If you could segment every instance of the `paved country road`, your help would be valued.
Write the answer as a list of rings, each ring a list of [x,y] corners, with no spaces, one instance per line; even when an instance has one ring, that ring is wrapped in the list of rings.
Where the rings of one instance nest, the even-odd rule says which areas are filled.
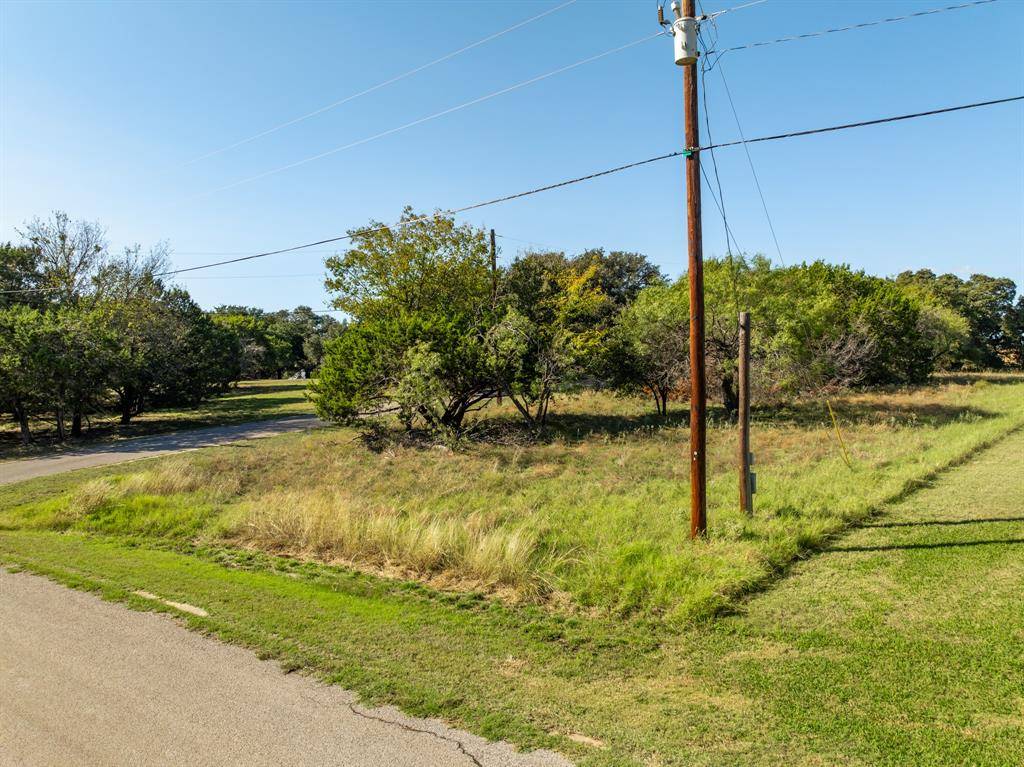
[[[571,767],[561,756],[548,752],[520,754],[507,744],[491,743],[433,720],[411,719],[392,709],[364,709],[353,694],[300,675],[283,673],[275,663],[260,661],[250,652],[203,637],[180,626],[166,615],[134,611],[88,594],[64,588],[42,577],[0,570],[0,765],[24,767],[98,765],[258,765],[385,767]]]
[[[136,438],[29,458],[0,462],[0,485],[7,484],[77,469],[102,466],[234,442],[324,426],[316,416],[302,415],[270,420],[204,428]]]

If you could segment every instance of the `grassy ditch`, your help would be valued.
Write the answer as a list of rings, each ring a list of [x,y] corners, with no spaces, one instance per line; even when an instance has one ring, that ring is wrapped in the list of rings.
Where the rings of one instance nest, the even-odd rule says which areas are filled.
[[[825,545],[836,533],[868,516],[930,476],[1024,424],[1024,382],[1007,379],[848,395],[833,401],[853,465],[843,462],[823,401],[756,413],[753,437],[759,488],[753,519],[738,513],[734,467],[735,429],[720,422],[709,433],[709,540],[688,542],[687,429],[682,411],[661,420],[650,415],[644,402],[589,395],[563,403],[549,442],[514,445],[477,441],[458,451],[391,446],[372,451],[347,428],[281,437],[0,488],[0,524],[9,528],[84,532],[246,548],[348,566],[371,573],[424,582],[441,589],[490,593],[509,603],[544,604],[564,614],[640,617],[679,625],[728,610],[740,596],[760,586],[804,552]]]
[[[1024,623],[1020,594],[1024,579],[1024,431],[1019,431],[961,465],[939,473],[860,527],[836,538],[818,555],[799,562],[773,587],[744,601],[738,614],[673,630],[668,624],[560,614],[531,605],[510,606],[477,596],[434,590],[420,584],[251,551],[70,531],[0,530],[0,564],[39,573],[142,609],[175,610],[132,594],[138,589],[203,608],[209,615],[177,614],[189,627],[253,649],[257,654],[359,692],[365,702],[395,704],[414,715],[439,716],[488,737],[560,749],[583,767],[748,767],[844,765],[1008,767],[1024,763],[1024,664],[1020,652]]]

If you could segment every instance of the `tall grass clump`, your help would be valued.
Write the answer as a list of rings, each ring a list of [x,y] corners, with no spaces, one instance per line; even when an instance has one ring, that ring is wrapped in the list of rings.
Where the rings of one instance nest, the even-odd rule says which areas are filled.
[[[521,597],[536,596],[545,590],[543,574],[545,557],[536,534],[521,527],[502,527],[489,515],[474,513],[466,517],[432,517],[426,513],[404,514],[383,506],[360,505],[340,494],[325,494],[315,491],[281,491],[265,496],[249,507],[232,532],[239,541],[264,549],[350,563],[408,575],[433,577],[493,589],[512,589]]]

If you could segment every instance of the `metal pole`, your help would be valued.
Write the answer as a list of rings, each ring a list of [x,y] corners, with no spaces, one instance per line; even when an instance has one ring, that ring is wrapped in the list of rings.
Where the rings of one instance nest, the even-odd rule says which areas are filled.
[[[700,159],[698,152],[694,151],[685,158],[688,236],[688,273],[690,308],[690,336],[689,341],[691,376],[690,414],[691,504],[691,539],[706,535],[706,386],[703,265],[702,254]],[[699,146],[697,66],[695,62],[683,65],[684,93],[684,123],[686,148],[691,150]],[[695,0],[684,0],[683,17],[696,18]]]
[[[739,410],[739,474],[740,510],[749,515],[753,514],[750,472],[750,373],[749,366],[750,344],[750,314],[744,311],[739,313],[739,362],[738,366]]]

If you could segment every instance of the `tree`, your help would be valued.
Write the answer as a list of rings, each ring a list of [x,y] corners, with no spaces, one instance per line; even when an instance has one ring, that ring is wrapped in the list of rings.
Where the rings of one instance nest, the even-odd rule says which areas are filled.
[[[43,315],[44,336],[41,340],[41,348],[45,350],[46,373],[43,377],[50,393],[59,440],[68,437],[65,420],[70,417],[71,424],[70,437],[81,437],[84,417],[100,408],[108,387],[119,340],[104,307],[84,307],[69,305],[50,310]]]
[[[417,425],[455,431],[461,429],[466,414],[496,394],[492,372],[487,368],[483,339],[493,320],[489,255],[484,232],[441,214],[424,218],[406,207],[402,217],[403,227],[387,228],[373,221],[365,229],[350,231],[352,247],[343,254],[327,259],[327,287],[335,293],[333,304],[352,318],[344,332],[326,344],[321,371],[310,387],[317,410],[323,417],[341,421],[398,409],[408,428]],[[429,401],[416,402],[413,393],[429,393]]]
[[[164,292],[161,298],[165,320],[176,330],[151,394],[153,404],[172,406],[195,406],[215,392],[225,390],[232,381],[238,380],[240,368],[240,351],[237,337],[230,331],[220,326],[192,300],[185,290],[173,289]]]
[[[650,262],[646,256],[638,253],[622,251],[612,251],[607,253],[601,248],[587,250],[573,259],[571,264],[581,274],[593,265],[598,286],[609,300],[609,305],[619,310],[632,303],[644,288],[665,283],[665,279],[658,267]]]
[[[31,440],[29,417],[46,398],[47,356],[44,341],[43,315],[36,309],[21,304],[0,309],[0,397],[7,411],[11,413],[19,425],[22,442],[27,445]]]
[[[1009,364],[1019,368],[1024,368],[1024,293],[1018,299],[1013,310],[1005,314],[1003,322],[1003,332],[1005,339],[1005,355],[1004,360]]]
[[[513,263],[509,271],[506,294],[503,299],[505,315],[487,334],[488,363],[498,384],[527,422],[534,426],[544,426],[551,400],[556,392],[580,388],[585,375],[596,371],[600,349],[607,331],[601,319],[607,316],[609,300],[598,284],[596,264],[579,273],[563,259],[547,254],[528,254]]]
[[[318,367],[323,355],[323,341],[338,322],[328,315],[315,313],[309,306],[300,306],[291,311],[283,310],[270,315],[272,333],[289,344],[288,351],[279,358],[285,369],[298,369],[308,372]]]
[[[280,378],[284,370],[294,363],[292,341],[271,316],[259,309],[246,307],[218,307],[213,314],[213,320],[220,327],[230,332],[235,337],[239,351],[239,376],[243,379],[255,379],[273,376]]]
[[[721,387],[723,407],[734,414],[737,402],[735,363],[738,347],[737,315],[741,309],[751,311],[753,326],[752,357],[760,386],[770,393],[797,393],[863,384],[921,382],[930,372],[934,363],[933,340],[920,336],[921,307],[900,285],[849,268],[817,262],[773,269],[769,261],[759,256],[752,258],[710,259],[705,262],[706,320],[709,378]]]
[[[43,276],[39,270],[39,253],[37,249],[27,245],[14,245],[7,243],[0,245],[0,308],[17,304],[39,306],[44,296],[38,291]]]
[[[107,326],[115,331],[116,342],[109,374],[109,386],[116,393],[121,422],[127,424],[151,405],[194,405],[237,378],[239,371],[239,343],[234,333],[218,325],[180,289],[167,289],[157,275],[167,268],[165,247],[159,245],[143,257],[139,246],[126,250],[122,257],[105,265],[95,278],[97,303],[105,312]]]
[[[1006,332],[1008,321],[1012,323],[1016,286],[1012,280],[975,274],[966,281],[953,274],[936,275],[931,270],[920,270],[916,272],[904,272],[896,277],[896,283],[926,293],[932,302],[944,305],[964,318],[968,322],[969,336],[962,349],[960,359],[953,362],[953,367],[996,368],[1004,366],[1006,356],[1013,358],[1013,337]]]
[[[609,336],[604,367],[606,377],[617,390],[625,394],[647,394],[654,398],[656,409],[659,414],[666,416],[670,397],[682,384],[689,372],[689,302],[685,282],[681,281],[671,286],[658,284],[643,289],[619,315]]]
[[[38,265],[40,273],[39,286],[47,289],[46,294],[53,302],[66,303],[77,301],[89,288],[92,277],[105,259],[107,250],[106,231],[97,223],[71,220],[67,213],[56,210],[48,220],[35,218],[26,224],[24,230],[18,232],[38,255]]]

